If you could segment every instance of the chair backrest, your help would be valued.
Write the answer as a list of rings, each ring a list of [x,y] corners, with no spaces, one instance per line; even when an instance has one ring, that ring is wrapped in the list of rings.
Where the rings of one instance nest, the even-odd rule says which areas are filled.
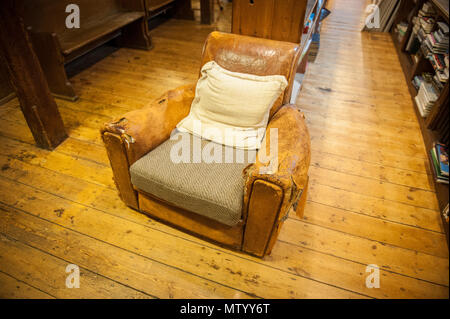
[[[265,76],[266,75],[284,75],[288,81],[288,85],[284,92],[271,108],[270,117],[284,104],[289,103],[292,91],[292,87],[296,72],[297,63],[301,54],[298,49],[298,44],[252,37],[214,31],[208,37],[204,45],[201,66],[210,61],[214,61],[224,68],[230,71]]]

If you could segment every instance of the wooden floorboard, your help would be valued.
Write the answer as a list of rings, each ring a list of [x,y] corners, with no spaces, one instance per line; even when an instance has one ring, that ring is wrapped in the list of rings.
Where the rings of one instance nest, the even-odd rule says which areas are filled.
[[[310,187],[304,218],[300,220],[293,214],[287,219],[271,255],[263,260],[219,247],[160,223],[125,206],[117,196],[108,159],[99,134],[101,124],[128,111],[142,107],[171,88],[193,82],[197,79],[203,43],[208,33],[215,29],[230,31],[230,8],[226,7],[215,26],[206,26],[194,21],[169,20],[152,31],[154,47],[150,52],[121,48],[70,79],[80,99],[76,102],[56,100],[70,137],[53,152],[37,149],[15,98],[0,108],[0,297],[5,298],[449,298],[449,272],[448,250],[441,223],[426,153],[407,87],[390,36],[359,32],[364,10],[363,0],[330,0],[328,6],[332,12],[322,27],[320,50],[315,64],[310,64],[296,104],[305,113],[311,136],[312,153]],[[80,289],[65,288],[66,267],[70,262],[80,266],[82,277]],[[370,264],[379,265],[381,272],[380,289],[369,289],[365,286],[366,268]]]
[[[0,298],[5,299],[22,299],[26,298],[39,299],[54,299],[55,297],[48,294],[22,281],[15,278],[10,275],[0,271],[0,287],[3,287],[0,291]]]

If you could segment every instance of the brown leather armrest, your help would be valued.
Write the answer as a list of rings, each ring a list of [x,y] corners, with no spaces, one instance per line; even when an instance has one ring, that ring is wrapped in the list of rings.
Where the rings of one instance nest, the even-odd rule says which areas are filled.
[[[169,138],[172,131],[181,120],[188,115],[193,98],[195,94],[195,85],[186,85],[169,91],[158,99],[152,102],[146,107],[133,111],[127,113],[121,117],[105,124],[101,131],[102,137],[106,148],[113,172],[115,182],[122,200],[129,206],[138,209],[136,194],[132,186],[129,173],[129,168],[134,162]]]
[[[263,149],[259,150],[257,160],[254,164],[247,168],[247,178],[252,180],[259,179],[265,180],[279,186],[286,192],[292,190],[300,189],[304,186],[307,179],[307,174],[310,162],[310,138],[303,113],[299,110],[297,106],[292,104],[286,104],[275,114],[268,124],[265,137],[262,143],[266,145],[266,154],[270,151],[271,134],[272,129],[276,129],[278,137],[278,150],[277,154],[270,154],[269,160],[262,162],[264,159]],[[274,157],[277,156],[277,161]]]
[[[125,146],[130,165],[169,138],[172,131],[181,120],[188,115],[193,98],[195,94],[195,85],[187,85],[167,92],[161,97],[143,108],[129,112],[117,119],[105,124],[102,133],[109,132],[120,136]]]
[[[246,218],[246,225],[243,249],[248,252],[261,256],[265,255],[271,248],[277,236],[279,221],[285,217],[291,207],[297,203],[308,182],[308,170],[310,162],[310,138],[303,114],[295,105],[288,104],[282,107],[273,117],[269,123],[263,143],[266,147],[267,159],[262,148],[258,153],[258,157],[255,163],[247,167],[244,172],[246,179],[244,194],[244,218]],[[275,132],[270,129],[277,129],[278,143],[278,151],[269,153],[271,136]],[[303,214],[299,210],[298,215]]]

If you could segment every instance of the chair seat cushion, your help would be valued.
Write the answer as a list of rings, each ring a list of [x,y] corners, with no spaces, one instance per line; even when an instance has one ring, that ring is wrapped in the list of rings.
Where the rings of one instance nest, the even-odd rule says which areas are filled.
[[[134,163],[130,168],[131,181],[136,188],[178,207],[204,216],[230,226],[238,224],[242,216],[242,210],[244,182],[242,171],[249,163],[254,162],[256,151],[239,150],[209,141],[185,132],[178,132],[172,137]],[[195,158],[194,153],[200,157],[199,151],[203,154],[201,161]],[[242,161],[236,159],[238,153],[244,157]],[[216,156],[214,160],[208,159],[207,154]],[[228,163],[225,163],[226,155],[232,154],[233,158],[228,157]],[[186,147],[181,152],[180,147],[183,142]],[[187,155],[180,161],[180,154]]]

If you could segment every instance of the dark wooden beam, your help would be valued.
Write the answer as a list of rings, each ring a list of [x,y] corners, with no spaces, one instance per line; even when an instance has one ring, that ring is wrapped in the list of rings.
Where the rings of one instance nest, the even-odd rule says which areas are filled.
[[[58,108],[50,92],[47,82],[23,24],[19,16],[17,6],[20,1],[8,0],[2,0],[0,7],[0,50],[5,59],[10,74],[10,78],[16,92],[24,116],[35,140],[38,146],[47,149],[53,149],[63,141],[67,136]]]
[[[15,95],[14,89],[12,87],[10,83],[9,77],[9,73],[2,55],[0,53],[0,105],[1,105],[7,102],[12,99]]]
[[[179,19],[191,20],[195,20],[194,13],[191,4],[191,0],[176,0],[175,3],[174,14],[174,18]]]
[[[202,0],[200,1],[201,11],[201,24],[210,24],[214,22],[214,0]]]

